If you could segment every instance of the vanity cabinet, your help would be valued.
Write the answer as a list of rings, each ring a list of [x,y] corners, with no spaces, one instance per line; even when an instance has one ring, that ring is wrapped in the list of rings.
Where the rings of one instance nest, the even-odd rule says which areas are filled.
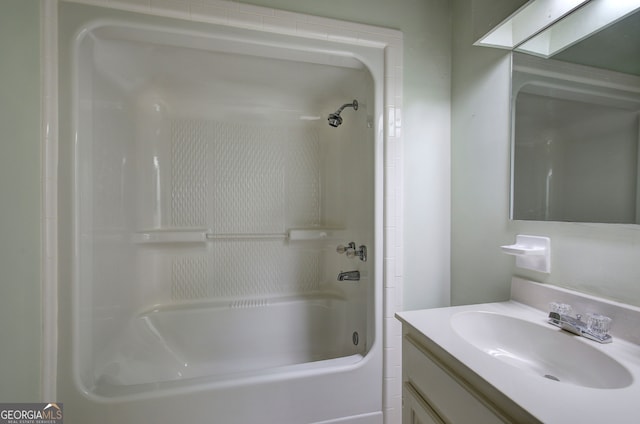
[[[563,423],[607,423],[613,420],[618,424],[637,424],[640,411],[640,337],[637,329],[640,322],[640,312],[637,307],[603,299],[562,288],[513,277],[511,288],[511,299],[506,301],[397,312],[395,316],[402,324],[402,364],[403,424],[414,423],[514,423],[518,424]],[[601,344],[559,329],[548,322],[548,304],[559,300],[575,306],[578,311],[597,311],[616,319],[612,343]]]
[[[402,348],[403,400],[402,424],[463,423],[485,424],[506,423],[521,423],[538,422],[503,396],[501,397],[496,390],[473,374],[443,352],[434,353],[437,348],[424,336],[405,323]]]

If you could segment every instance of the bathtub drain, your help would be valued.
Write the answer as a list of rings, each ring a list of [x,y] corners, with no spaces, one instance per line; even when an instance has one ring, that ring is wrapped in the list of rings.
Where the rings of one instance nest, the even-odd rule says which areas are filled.
[[[549,374],[545,374],[544,377],[551,380],[558,381],[559,383],[560,379],[555,376]]]
[[[357,346],[359,342],[359,337],[358,332],[354,331],[352,335],[352,340],[353,344]]]

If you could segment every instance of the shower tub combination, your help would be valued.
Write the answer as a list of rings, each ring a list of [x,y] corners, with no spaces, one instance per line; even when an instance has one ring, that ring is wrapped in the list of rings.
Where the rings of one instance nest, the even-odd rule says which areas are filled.
[[[60,34],[61,158],[61,184],[61,223],[73,229],[73,238],[62,241],[61,302],[60,349],[58,395],[69,421],[98,423],[171,422],[327,422],[382,423],[381,273],[380,198],[374,194],[381,191],[382,54],[378,49],[135,14],[61,2],[59,9]],[[336,247],[351,242],[368,249],[366,261],[352,254],[339,254]],[[358,281],[337,281],[339,272],[359,271]]]

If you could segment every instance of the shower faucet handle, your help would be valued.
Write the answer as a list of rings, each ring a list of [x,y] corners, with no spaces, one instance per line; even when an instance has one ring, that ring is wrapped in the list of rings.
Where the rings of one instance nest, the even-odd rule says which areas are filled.
[[[367,260],[367,249],[365,245],[360,245],[357,250],[352,251],[351,256],[349,256],[351,254],[347,252],[348,257],[353,257],[357,256],[361,261],[366,262]]]
[[[346,253],[348,257],[350,253],[350,252],[354,252],[356,248],[356,246],[355,242],[351,242],[346,245],[347,246],[341,245],[337,246],[336,251],[336,252],[340,254],[344,254]]]
[[[350,258],[358,257],[361,261],[366,262],[367,260],[367,249],[365,245],[360,245],[357,249],[355,242],[349,242],[347,246],[341,245],[337,246],[336,252],[340,254],[346,254],[347,257]]]

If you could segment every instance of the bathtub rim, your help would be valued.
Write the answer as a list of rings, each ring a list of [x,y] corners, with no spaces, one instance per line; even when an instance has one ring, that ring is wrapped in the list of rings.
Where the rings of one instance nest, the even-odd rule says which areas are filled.
[[[131,402],[154,399],[170,398],[174,396],[207,391],[221,390],[246,386],[265,385],[270,383],[296,379],[303,379],[337,373],[355,372],[374,360],[369,352],[367,355],[358,354],[322,360],[271,368],[257,372],[237,373],[238,378],[212,379],[207,383],[208,377],[172,381],[158,384],[154,383],[147,383],[138,386],[150,387],[155,386],[160,388],[153,390],[146,390],[129,394],[109,396],[98,394],[88,388],[81,382],[76,382],[76,389],[86,398],[94,402],[102,404],[116,404],[124,402]]]
[[[277,294],[269,295],[248,299],[240,297],[230,297],[219,299],[207,298],[209,299],[184,300],[174,304],[162,303],[155,304],[142,308],[134,314],[134,318],[138,318],[145,315],[149,315],[158,312],[168,312],[194,310],[215,308],[224,309],[234,309],[257,308],[297,302],[310,301],[339,301],[344,302],[348,301],[347,297],[342,293],[336,290],[329,290],[325,291],[314,291],[286,294]],[[251,301],[265,302],[255,305],[236,305],[237,302],[242,302],[245,301],[253,302]]]

